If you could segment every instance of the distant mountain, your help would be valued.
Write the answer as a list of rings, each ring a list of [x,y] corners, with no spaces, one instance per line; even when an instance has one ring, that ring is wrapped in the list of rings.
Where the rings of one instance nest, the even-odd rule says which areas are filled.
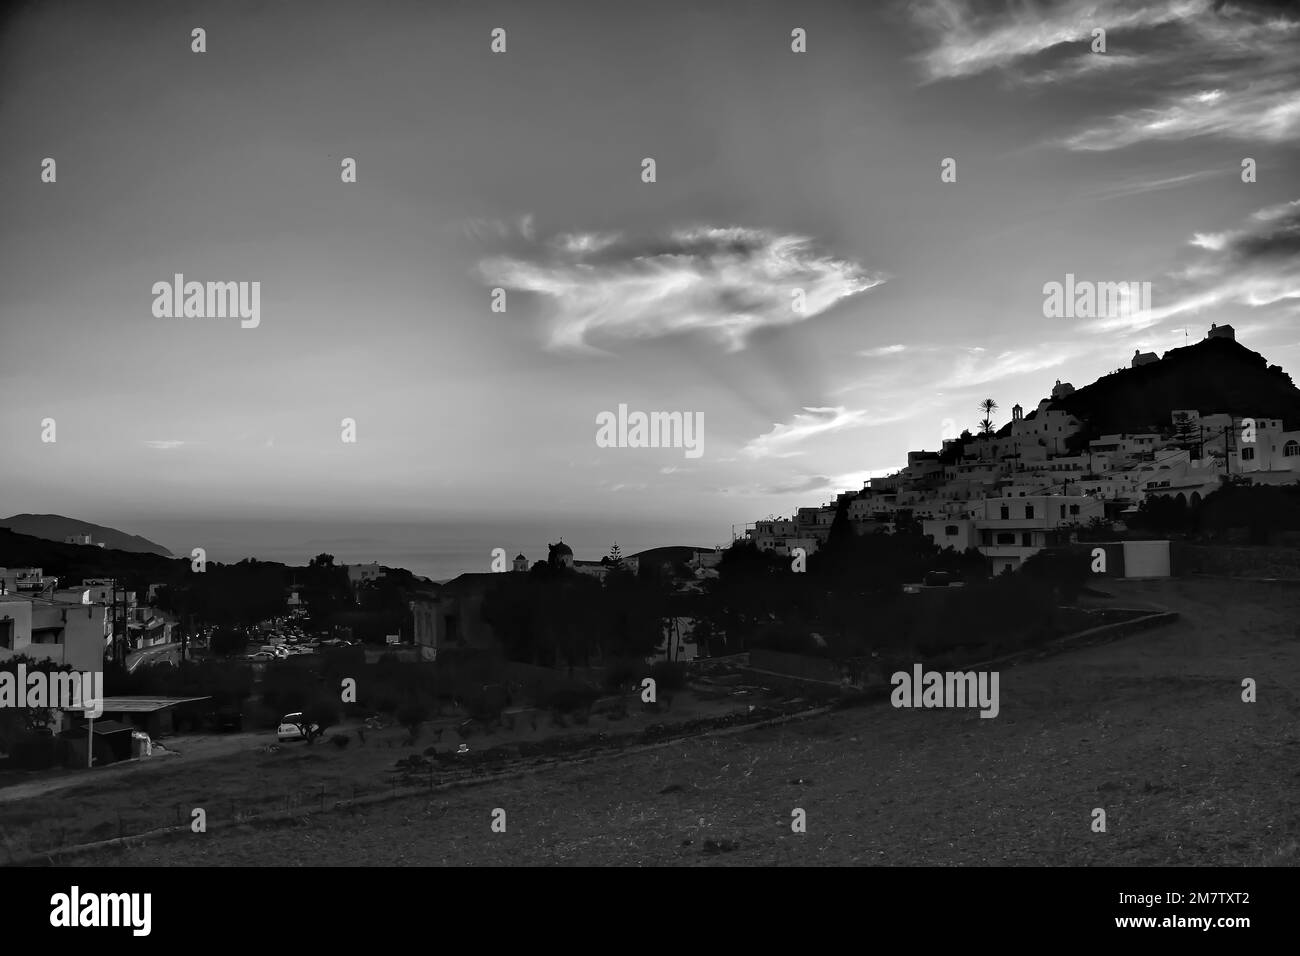
[[[1206,339],[1196,344],[1167,351],[1160,361],[1134,368],[1121,369],[1052,403],[1052,407],[1066,410],[1084,423],[1084,431],[1074,439],[1075,445],[1108,434],[1154,431],[1170,425],[1172,409],[1195,409],[1203,414],[1218,413],[1283,419],[1285,429],[1300,429],[1300,392],[1284,370],[1234,340],[1225,338]]]
[[[16,533],[62,543],[70,535],[89,535],[92,541],[97,544],[102,542],[106,548],[136,553],[153,554],[165,557],[174,557],[168,549],[138,535],[131,535],[115,529],[57,515],[18,514],[6,519],[0,519],[0,528],[7,528]]]

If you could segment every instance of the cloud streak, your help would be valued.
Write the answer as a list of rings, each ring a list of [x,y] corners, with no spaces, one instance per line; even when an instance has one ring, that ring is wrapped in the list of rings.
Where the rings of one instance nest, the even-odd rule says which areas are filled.
[[[780,234],[760,229],[701,227],[679,230],[663,238],[632,240],[614,233],[565,233],[547,242],[533,243],[524,254],[495,256],[480,262],[481,277],[490,285],[537,294],[549,300],[553,307],[548,344],[551,349],[596,352],[609,343],[689,333],[704,334],[732,353],[744,349],[752,335],[760,329],[798,324],[823,313],[842,300],[866,291],[886,281],[883,275],[869,273],[859,264],[824,253],[809,237]],[[797,308],[793,293],[802,290],[803,308]]]
[[[1091,331],[1142,330],[1179,316],[1228,305],[1258,307],[1289,305],[1300,298],[1300,199],[1260,209],[1235,228],[1193,233],[1186,243],[1195,257],[1158,289],[1152,309],[1130,318],[1100,321],[1088,324]]]
[[[912,18],[931,45],[917,58],[925,83],[996,72],[1014,84],[1086,88],[1092,92],[1121,94],[1135,102],[1110,116],[1085,120],[1080,127],[1055,142],[1073,151],[1110,151],[1149,141],[1180,141],[1199,136],[1259,143],[1287,143],[1300,134],[1300,11],[1277,4],[1218,0],[1158,0],[1154,2],[1103,0],[1085,5],[1069,2],[1011,4],[994,9],[973,0],[944,0],[912,9]],[[1106,30],[1107,52],[1092,52],[1093,29]]]
[[[790,423],[774,423],[771,431],[752,439],[741,449],[741,453],[752,458],[780,458],[791,457],[804,453],[794,447],[810,439],[861,424],[865,421],[866,410],[850,410],[843,406],[831,407],[805,407],[802,413],[796,413]]]

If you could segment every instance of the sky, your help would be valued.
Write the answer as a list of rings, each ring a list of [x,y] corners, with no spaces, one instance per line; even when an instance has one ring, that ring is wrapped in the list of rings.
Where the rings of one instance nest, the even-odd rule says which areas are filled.
[[[1176,0],[1146,3],[728,3],[132,2],[11,5],[0,25],[0,511],[58,513],[150,536],[178,553],[219,538],[218,560],[318,542],[352,541],[379,560],[443,532],[471,554],[496,541],[512,552],[564,537],[595,559],[616,539],[625,553],[663,544],[725,544],[748,521],[826,502],[979,420],[981,399],[1032,409],[1059,378],[1081,386],[1128,362],[1135,350],[1160,352],[1202,338],[1212,322],[1234,324],[1239,341],[1295,374],[1300,362],[1300,17],[1293,5]],[[620,407],[703,416],[703,449],[600,447],[596,418]],[[260,282],[260,319],[155,316],[155,282]],[[1151,282],[1151,308],[1127,315],[1044,317],[1044,285],[1069,275],[1096,282]],[[343,159],[356,160],[356,182],[342,182]],[[194,27],[205,29],[206,52],[192,51]]]

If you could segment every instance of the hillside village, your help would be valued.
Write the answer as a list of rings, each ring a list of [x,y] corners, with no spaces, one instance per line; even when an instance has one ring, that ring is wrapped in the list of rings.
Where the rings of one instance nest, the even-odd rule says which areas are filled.
[[[1028,558],[1046,548],[1074,541],[1080,529],[1106,525],[1119,531],[1148,499],[1164,497],[1195,505],[1222,486],[1225,479],[1260,485],[1288,485],[1300,479],[1300,421],[1286,421],[1270,408],[1168,408],[1142,430],[1090,436],[1089,421],[1069,410],[1079,392],[1061,380],[1028,414],[1019,403],[1011,407],[1011,420],[996,430],[944,439],[940,451],[909,451],[906,468],[839,494],[834,503],[798,508],[791,517],[759,519],[744,533],[759,549],[787,556],[801,548],[809,556],[826,542],[839,507],[844,506],[855,533],[890,533],[914,523],[941,548],[976,549],[990,560],[994,574],[1020,568]],[[1157,371],[1161,358],[1138,351],[1130,367],[1148,375]],[[1236,343],[1233,327],[1212,325],[1205,344]]]
[[[1138,352],[1129,365],[1080,390],[1062,380],[1029,412],[1017,403],[999,428],[989,400],[979,432],[947,437],[939,450],[910,451],[906,467],[787,518],[764,518],[726,548],[668,547],[583,561],[561,539],[533,558],[499,549],[487,570],[437,583],[379,563],[345,565],[322,553],[303,568],[252,559],[200,569],[145,540],[51,516],[37,516],[48,540],[0,528],[0,671],[39,667],[105,677],[101,715],[1,701],[0,750],[12,772],[107,765],[190,747],[231,754],[269,740],[312,740],[326,732],[339,751],[379,726],[401,725],[411,746],[429,729],[435,740],[418,759],[457,760],[483,734],[495,760],[512,748],[586,746],[581,730],[593,712],[629,722],[628,741],[665,732],[665,707],[637,696],[647,675],[677,704],[675,722],[749,720],[872,688],[900,661],[976,660],[1029,650],[1098,625],[1169,619],[1133,608],[1090,609],[1078,604],[1094,548],[1113,556],[1110,578],[1170,578],[1171,535],[1151,531],[1151,509],[1160,501],[1206,520],[1198,535],[1182,534],[1180,559],[1205,560],[1207,530],[1260,526],[1259,509],[1275,507],[1270,524],[1300,530],[1300,394],[1283,371],[1238,344],[1226,325],[1198,343],[1155,358]],[[365,692],[353,699],[335,689],[354,679]],[[105,538],[139,549],[103,547]]]

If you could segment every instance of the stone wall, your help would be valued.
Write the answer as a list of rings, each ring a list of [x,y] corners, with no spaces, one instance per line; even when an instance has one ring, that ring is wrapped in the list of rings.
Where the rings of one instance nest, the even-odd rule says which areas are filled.
[[[1175,575],[1206,574],[1239,577],[1300,578],[1300,548],[1256,546],[1239,547],[1223,545],[1198,545],[1181,542],[1171,542],[1171,568]]]

